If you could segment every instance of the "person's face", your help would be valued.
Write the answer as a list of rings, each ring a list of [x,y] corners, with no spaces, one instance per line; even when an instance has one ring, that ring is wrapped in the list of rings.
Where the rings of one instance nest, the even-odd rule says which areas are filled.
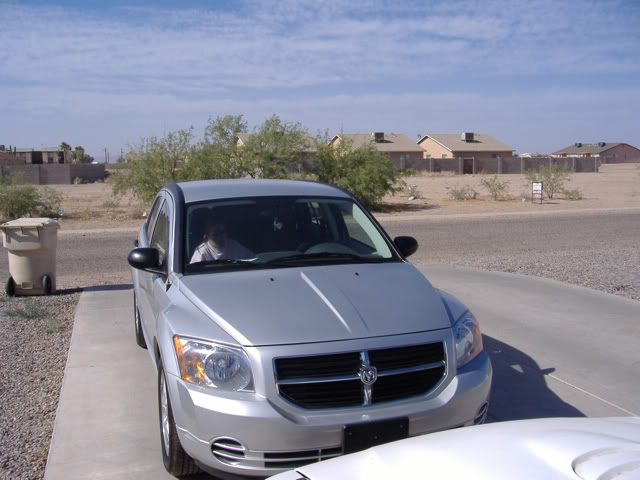
[[[220,224],[216,224],[209,228],[209,240],[215,245],[224,245],[224,241],[226,236],[226,229],[224,225]]]

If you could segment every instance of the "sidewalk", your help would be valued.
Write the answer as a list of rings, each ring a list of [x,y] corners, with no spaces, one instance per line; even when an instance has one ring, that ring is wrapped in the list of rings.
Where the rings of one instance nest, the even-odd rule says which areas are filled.
[[[147,352],[135,344],[133,330],[133,299],[131,284],[88,289],[82,294],[77,309],[73,332],[45,475],[45,480],[116,479],[149,480],[175,479],[165,471],[161,458],[156,391],[156,376]]]

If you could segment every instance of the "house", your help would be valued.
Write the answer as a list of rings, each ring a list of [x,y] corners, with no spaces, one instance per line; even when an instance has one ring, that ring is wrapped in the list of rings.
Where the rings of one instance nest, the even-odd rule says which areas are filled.
[[[579,142],[553,153],[552,156],[557,158],[572,157],[597,157],[606,159],[605,163],[636,163],[640,162],[640,149],[625,143],[600,142],[587,144]]]
[[[470,132],[449,134],[426,134],[418,141],[418,145],[423,149],[424,158],[429,160],[436,159],[459,159],[460,166],[456,168],[460,173],[471,174],[482,170],[502,172],[501,160],[510,160],[513,156],[514,148],[489,135]],[[430,170],[435,170],[430,166]]]
[[[57,147],[50,147],[48,148],[17,148],[13,151],[27,164],[59,164],[72,163],[71,150],[64,150],[64,151]]]
[[[424,164],[423,149],[408,137],[402,134],[379,132],[371,132],[373,133],[339,134],[335,135],[329,143],[329,146],[335,146],[345,140],[351,141],[354,148],[359,148],[371,142],[376,150],[387,154],[391,161],[393,167],[403,169],[407,168],[424,169]]]
[[[0,145],[0,166],[5,165],[20,165],[25,163],[13,150],[11,146],[8,147],[8,150],[4,145]]]

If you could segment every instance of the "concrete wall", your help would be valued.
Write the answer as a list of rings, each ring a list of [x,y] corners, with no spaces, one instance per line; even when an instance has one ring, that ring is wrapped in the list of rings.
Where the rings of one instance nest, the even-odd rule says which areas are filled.
[[[452,172],[460,174],[465,173],[465,164],[469,170],[466,172],[476,174],[482,172],[492,174],[520,174],[528,170],[536,170],[542,166],[549,166],[555,164],[562,165],[566,163],[569,168],[576,172],[598,172],[603,159],[594,157],[586,158],[561,158],[539,157],[512,157],[496,159],[492,158],[478,158],[472,157],[446,158],[433,158],[425,159],[425,170],[429,172]]]
[[[44,164],[42,165],[18,165],[4,166],[0,167],[0,176],[7,176],[14,172],[23,172],[28,182],[36,185],[59,184],[71,184],[75,178],[79,178],[87,182],[94,182],[100,180],[104,180],[104,164],[93,165],[83,164]]]
[[[392,166],[395,168],[423,170],[428,170],[428,162],[423,157],[422,152],[417,152],[413,151],[411,152],[392,152],[388,153]]]

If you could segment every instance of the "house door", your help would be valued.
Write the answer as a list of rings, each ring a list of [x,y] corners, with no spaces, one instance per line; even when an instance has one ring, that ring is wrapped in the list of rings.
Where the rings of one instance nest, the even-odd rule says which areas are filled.
[[[463,174],[473,174],[473,158],[464,158],[463,161]]]

